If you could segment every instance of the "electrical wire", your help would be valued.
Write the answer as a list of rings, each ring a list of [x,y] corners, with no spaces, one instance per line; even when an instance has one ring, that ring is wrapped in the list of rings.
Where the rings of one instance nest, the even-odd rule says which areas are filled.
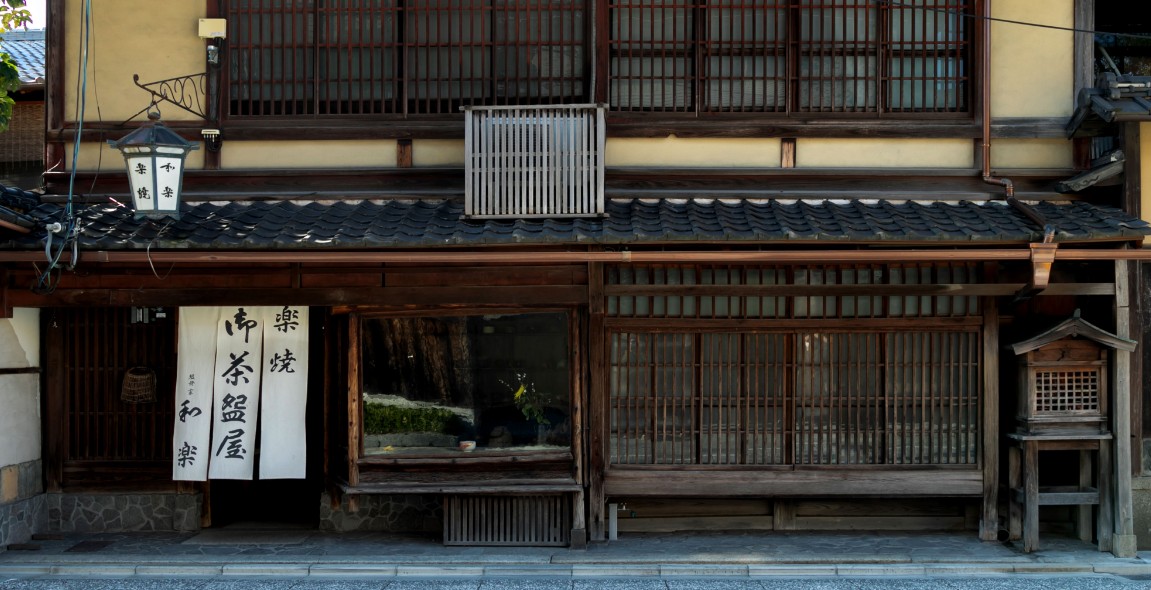
[[[75,185],[86,107],[89,47],[91,43],[91,0],[84,0],[80,45],[80,59],[78,77],[79,90],[76,119],[77,123],[67,197],[61,219],[57,222],[46,227],[45,250],[47,265],[39,275],[37,281],[32,290],[40,294],[51,294],[58,284],[60,273],[60,262],[65,252],[70,252],[71,256],[66,266],[70,271],[78,262],[79,254],[77,235],[78,229],[74,209]],[[57,246],[55,233],[61,233]]]
[[[1151,34],[1122,33],[1053,25],[988,16],[983,16],[959,10],[918,5],[898,0],[871,0],[878,5],[882,4],[904,8],[915,9],[941,13],[969,18],[973,20],[988,20],[994,22],[1077,33],[1096,35],[1106,35],[1121,38],[1127,38],[1145,40],[1151,40]]]

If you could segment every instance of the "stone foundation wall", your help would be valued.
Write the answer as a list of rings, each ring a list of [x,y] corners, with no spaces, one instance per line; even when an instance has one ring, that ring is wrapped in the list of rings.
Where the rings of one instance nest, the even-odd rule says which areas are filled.
[[[435,495],[357,495],[355,513],[350,510],[350,503],[346,496],[338,508],[333,508],[331,496],[325,493],[321,495],[319,530],[344,532],[357,531],[406,532],[442,532],[442,497]]]
[[[32,535],[48,530],[48,518],[42,480],[42,464],[40,459],[0,468],[0,551],[4,551],[9,544],[25,543],[30,540]]]
[[[56,532],[117,532],[140,531],[199,531],[203,497],[199,494],[153,493],[109,493],[91,494],[53,493],[47,495],[49,530]]]

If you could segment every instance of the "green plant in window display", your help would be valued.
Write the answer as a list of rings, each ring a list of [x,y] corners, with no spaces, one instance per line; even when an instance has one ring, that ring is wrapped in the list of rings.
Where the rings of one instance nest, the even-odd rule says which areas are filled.
[[[500,381],[512,391],[514,404],[524,415],[527,419],[540,424],[551,424],[544,414],[544,404],[543,395],[536,390],[533,382],[528,379],[526,373],[516,372],[514,384],[501,380]]]

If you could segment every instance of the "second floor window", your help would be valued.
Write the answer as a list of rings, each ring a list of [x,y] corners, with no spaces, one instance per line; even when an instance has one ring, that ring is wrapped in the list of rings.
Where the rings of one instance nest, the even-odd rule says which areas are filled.
[[[865,0],[376,0],[228,0],[226,11],[231,31],[227,84],[228,115],[235,118],[352,116],[379,115],[393,117],[458,116],[460,106],[554,104],[607,102],[614,111],[701,115],[716,113],[918,115],[956,114],[970,111],[973,0],[906,0],[900,3]],[[601,80],[595,92],[592,71]]]
[[[740,0],[617,0],[612,3],[608,50],[610,57],[609,101],[616,110],[701,113],[730,112],[786,113],[963,113],[968,109],[970,32],[968,0],[912,0],[891,3],[866,0],[803,0],[799,2]]]
[[[228,10],[229,23],[233,23],[229,69],[229,115],[243,117],[284,116],[457,114],[462,105],[557,104],[586,101],[585,0],[231,0]]]

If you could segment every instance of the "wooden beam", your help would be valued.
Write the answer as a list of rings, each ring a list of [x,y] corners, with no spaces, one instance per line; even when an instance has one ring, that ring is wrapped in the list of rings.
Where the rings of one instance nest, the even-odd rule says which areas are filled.
[[[1080,89],[1094,87],[1094,54],[1095,50],[1094,35],[1088,31],[1095,31],[1095,0],[1075,0],[1074,13],[1074,28],[1079,32],[1074,35],[1073,87],[1072,92],[1077,93]]]
[[[503,249],[496,251],[477,251],[470,249],[415,251],[378,250],[368,251],[322,251],[312,250],[278,251],[242,250],[224,251],[87,251],[82,253],[82,264],[119,263],[166,264],[173,263],[247,264],[296,262],[309,263],[492,264],[524,265],[541,264],[582,264],[590,262],[618,263],[721,263],[790,264],[824,263],[985,261],[1030,260],[1030,251],[1017,244],[1010,248],[946,249],[898,249],[820,250],[690,251],[572,251]],[[1099,259],[1108,260],[1132,256],[1137,250],[1072,250],[1061,248],[1057,260]],[[42,262],[43,251],[0,251],[0,262]],[[61,257],[61,263],[72,263],[70,253]],[[795,248],[805,245],[813,247],[813,243],[794,243]],[[696,243],[701,247],[713,246],[708,243]],[[1145,258],[1151,260],[1151,250]]]
[[[363,264],[467,264],[512,265],[611,263],[720,263],[739,264],[884,263],[1030,260],[1032,252],[1022,243],[999,248],[991,246],[974,249],[931,249],[903,244],[886,249],[754,250],[676,251],[570,251],[505,249],[488,251],[446,249],[418,251],[376,250],[368,251],[321,251],[311,250],[277,251],[242,250],[228,251],[142,251],[128,250],[83,252],[79,262],[86,265],[111,263],[168,264],[175,263],[228,265],[266,263]],[[1063,245],[1057,252],[1055,261],[1126,260],[1151,261],[1151,249],[1075,249]],[[42,262],[44,252],[7,250],[0,252],[0,262]],[[795,243],[796,248],[816,245],[816,243]],[[60,262],[71,263],[71,255],[66,253]],[[692,245],[705,248],[715,244],[700,242]],[[852,244],[862,248],[867,244]]]
[[[584,304],[588,295],[583,286],[560,286],[490,287],[473,286],[465,288],[348,288],[190,289],[60,289],[49,295],[38,295],[29,291],[9,291],[11,304],[18,307],[85,306],[126,306],[149,307],[189,305],[369,305],[517,305],[542,304],[563,306]]]
[[[413,168],[413,155],[412,140],[408,138],[397,139],[396,148],[397,146],[396,161],[397,168]]]
[[[796,138],[781,138],[781,168],[795,168],[797,155],[796,148]]]
[[[947,497],[978,496],[984,491],[982,470],[975,469],[930,469],[916,470],[843,468],[839,469],[749,470],[692,470],[630,469],[612,468],[604,479],[606,496],[617,498],[638,497],[761,497],[784,496],[807,497],[817,490],[820,496],[889,497],[898,496],[942,496]]]
[[[685,296],[871,296],[882,295],[905,296],[1010,296],[1027,286],[1021,283],[988,284],[984,283],[967,283],[963,284],[864,284],[842,285],[613,285],[605,287],[605,296],[665,296],[671,294]],[[1046,289],[1051,289],[1050,295],[1114,295],[1113,283],[1044,283]]]

